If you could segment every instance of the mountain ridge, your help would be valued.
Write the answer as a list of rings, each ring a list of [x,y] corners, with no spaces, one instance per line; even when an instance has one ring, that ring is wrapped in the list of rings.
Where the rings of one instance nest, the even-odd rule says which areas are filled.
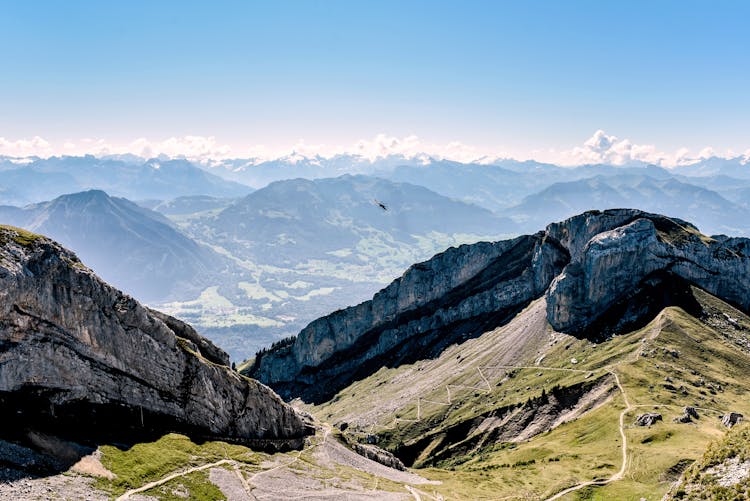
[[[249,443],[259,439],[299,445],[307,430],[300,417],[268,388],[238,375],[228,367],[228,355],[180,321],[145,308],[133,299],[103,282],[71,252],[45,237],[4,225],[0,230],[0,280],[3,285],[0,306],[0,395],[3,422],[13,425],[5,432],[22,433],[28,429],[83,440],[131,440],[178,429],[195,437],[221,437]]]
[[[690,308],[686,287],[694,283],[748,310],[748,304],[741,291],[747,291],[750,278],[750,239],[722,237],[710,240],[685,221],[635,210],[620,209],[601,212],[592,211],[549,226],[542,232],[508,241],[449,249],[431,260],[411,267],[403,276],[365,302],[314,321],[300,332],[294,342],[261,354],[247,373],[276,388],[284,398],[300,397],[321,403],[342,387],[377,370],[378,362],[368,366],[368,361],[394,357],[399,350],[419,353],[423,342],[444,346],[501,325],[512,315],[543,294],[547,298],[547,318],[554,328],[595,339],[644,324],[665,305],[678,304]],[[639,265],[641,257],[656,252],[659,257],[648,265]],[[455,295],[456,300],[430,302],[439,297],[449,298]],[[455,259],[464,259],[472,265],[457,265]],[[452,266],[441,266],[443,260],[452,260]],[[649,301],[629,301],[637,296]],[[491,314],[489,324],[481,321]],[[694,254],[696,262],[685,258]],[[618,273],[614,279],[607,273]]]
[[[170,198],[189,195],[240,196],[252,191],[250,187],[223,179],[183,159],[132,159],[100,158],[87,155],[82,157],[69,156],[38,158],[19,164],[6,159],[0,159],[0,186],[7,190],[9,197],[5,202],[20,205],[48,200],[65,194],[92,189],[100,189],[117,196],[133,199],[150,198]]]
[[[571,217],[586,210],[602,210],[615,207],[636,207],[646,212],[675,214],[684,219],[689,220],[708,234],[730,233],[736,235],[750,235],[750,227],[747,222],[750,218],[750,212],[745,208],[723,197],[719,192],[691,183],[692,179],[669,177],[661,179],[638,173],[599,175],[574,181],[556,182],[533,194],[527,196],[521,203],[501,212],[515,220],[526,230],[537,227],[551,220]]]
[[[74,250],[107,280],[144,300],[163,299],[171,295],[179,297],[199,289],[210,277],[219,273],[227,266],[223,258],[207,248],[196,243],[177,229],[172,222],[159,213],[143,208],[124,198],[111,197],[101,189],[60,196],[52,201],[30,205],[22,208],[0,207],[0,215],[4,222],[36,232],[48,235]]]

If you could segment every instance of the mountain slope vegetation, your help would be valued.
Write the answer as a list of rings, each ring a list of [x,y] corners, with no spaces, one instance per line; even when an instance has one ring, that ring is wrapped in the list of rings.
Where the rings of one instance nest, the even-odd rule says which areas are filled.
[[[699,320],[678,307],[669,307],[643,328],[597,343],[553,331],[545,321],[543,300],[534,303],[507,325],[446,349],[439,357],[382,370],[341,390],[328,402],[307,408],[321,419],[346,427],[348,435],[363,441],[375,441],[429,477],[445,481],[440,491],[451,499],[494,499],[498,497],[543,499],[586,482],[594,482],[565,499],[619,499],[635,493],[648,499],[660,499],[685,467],[701,457],[708,444],[725,434],[720,416],[730,411],[747,414],[750,408],[743,396],[749,390],[750,362],[750,317],[700,290],[692,290],[706,314]],[[635,426],[636,417],[647,412],[660,413],[662,420],[649,427]],[[693,406],[700,417],[688,423],[674,422]],[[627,441],[624,467],[619,419]]]
[[[647,499],[660,499],[687,466],[700,457],[707,446],[727,430],[720,417],[729,413],[746,414],[750,408],[743,396],[750,388],[750,319],[747,315],[748,245],[747,239],[710,239],[686,222],[637,211],[590,212],[547,227],[545,232],[504,242],[453,249],[415,267],[368,302],[313,322],[294,340],[261,354],[247,370],[320,418],[339,427],[350,440],[380,445],[430,478],[444,482],[438,492],[456,499],[530,498],[535,499],[619,499],[637,493]],[[489,320],[483,312],[498,312],[511,304],[510,314]]]

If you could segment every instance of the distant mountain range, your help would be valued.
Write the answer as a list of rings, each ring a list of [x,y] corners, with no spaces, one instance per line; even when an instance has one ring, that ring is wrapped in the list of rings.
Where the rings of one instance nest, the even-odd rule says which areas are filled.
[[[497,165],[462,164],[454,162],[439,161],[425,167],[403,166],[395,169],[386,176],[390,179],[425,186],[439,193],[493,210],[501,212],[522,202],[525,197],[536,193],[556,183],[574,181],[600,176],[608,176],[629,174],[642,175],[664,180],[673,176],[668,170],[655,166],[629,167],[617,167],[606,165],[589,165],[573,168],[567,168],[533,162],[517,162],[505,161]]]
[[[111,156],[100,158],[91,156],[14,159],[0,156],[0,196],[5,204],[21,205],[50,199],[63,194],[92,189],[102,189],[110,194],[136,200],[170,200],[185,196],[207,196],[219,198],[236,198],[276,181],[300,178],[307,179],[333,178],[346,174],[362,174],[419,185],[446,196],[493,210],[505,209],[521,203],[524,197],[538,192],[554,183],[574,181],[593,177],[628,174],[643,175],[659,179],[674,177],[684,182],[717,191],[731,199],[731,193],[740,188],[750,187],[750,165],[744,157],[728,158],[710,157],[693,164],[670,169],[648,164],[634,163],[623,166],[601,165],[586,165],[578,167],[562,167],[545,163],[507,159],[484,160],[480,163],[463,163],[432,158],[426,155],[409,156],[393,155],[371,159],[359,155],[343,154],[329,157],[294,154],[263,162],[257,159],[227,159],[202,163],[164,158],[143,159],[132,155]]]
[[[192,322],[226,348],[236,360],[254,353],[259,346],[296,332],[311,319],[366,299],[414,262],[422,261],[450,246],[538,231],[550,220],[560,220],[586,210],[620,207],[637,208],[694,221],[704,233],[750,234],[750,168],[742,159],[707,159],[693,165],[671,169],[650,165],[590,165],[570,168],[530,161],[498,160],[485,165],[395,155],[373,160],[351,154],[329,158],[294,155],[266,162],[247,159],[213,161],[206,165],[183,160],[145,159],[129,156],[0,159],[0,221],[47,234],[73,249],[104,278],[141,299]],[[81,193],[93,187],[104,191]]]
[[[750,235],[750,210],[726,199],[716,192],[671,178],[657,179],[644,175],[626,175],[601,176],[568,182],[556,183],[539,192],[528,196],[519,205],[502,212],[518,221],[527,232],[537,230],[550,220],[567,218],[586,210],[597,209],[602,210],[615,207],[635,207],[643,210],[670,215],[695,222],[700,229],[708,234]]]
[[[517,232],[517,226],[509,219],[498,216],[485,209],[447,198],[423,187],[364,176],[345,175],[337,178],[314,180],[297,179],[275,182],[235,202],[216,214],[194,219],[185,229],[196,238],[204,239],[231,251],[233,255],[259,263],[296,268],[311,260],[331,260],[367,265],[374,259],[392,254],[394,249],[418,244],[420,238],[433,233],[447,234],[502,235]]]
[[[135,199],[169,199],[181,196],[206,195],[221,197],[232,197],[244,195],[253,190],[249,187],[223,179],[185,160],[167,160],[101,159],[91,156],[78,157],[52,157],[48,159],[33,158],[22,163],[8,158],[0,158],[0,194],[3,198],[0,203],[16,205],[22,205],[51,199],[61,195],[91,189],[101,189],[112,195]]]
[[[226,207],[207,210],[208,200],[184,199],[178,204],[158,204],[155,209],[165,211],[187,235],[232,259],[242,272],[236,279],[220,283],[218,288],[207,291],[196,301],[162,304],[158,307],[198,325],[203,332],[220,342],[234,357],[252,355],[251,346],[260,346],[247,341],[248,333],[260,344],[293,334],[313,318],[365,299],[403,271],[411,262],[427,258],[450,246],[513,234],[517,231],[515,222],[480,207],[449,199],[422,187],[365,176],[346,175],[331,179],[278,181],[237,200]],[[184,214],[192,201],[195,214]],[[182,205],[179,216],[173,213],[174,205]]]
[[[332,178],[347,174],[381,175],[400,166],[418,166],[432,163],[431,159],[427,156],[406,157],[402,155],[391,155],[372,160],[358,155],[342,154],[327,158],[320,156],[307,156],[296,153],[271,160],[245,159],[225,160],[214,162],[208,170],[223,178],[251,186],[255,188],[261,188],[275,181],[299,178],[310,179]]]
[[[51,201],[27,206],[23,208],[0,206],[0,221],[46,235],[74,250],[83,261],[106,280],[145,301],[195,297],[205,287],[213,283],[230,262],[204,246],[198,244],[171,226],[171,222],[162,215],[139,206],[123,198],[110,197],[103,191],[92,190],[84,192],[61,196]]]

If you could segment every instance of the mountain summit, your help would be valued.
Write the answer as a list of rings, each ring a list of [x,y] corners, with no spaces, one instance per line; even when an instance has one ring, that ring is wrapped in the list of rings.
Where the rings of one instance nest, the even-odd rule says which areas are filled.
[[[549,226],[545,231],[499,242],[467,245],[451,249],[413,267],[370,300],[319,319],[304,328],[293,342],[281,344],[271,351],[259,354],[249,374],[274,387],[286,398],[299,396],[306,400],[325,401],[351,382],[370,375],[383,366],[391,367],[435,356],[452,344],[501,326],[536,299],[545,297],[547,320],[555,330],[594,340],[644,325],[666,306],[679,305],[692,312],[697,307],[689,291],[692,284],[746,311],[750,310],[750,239],[705,236],[685,221],[635,210],[621,209],[589,212]]]
[[[226,266],[225,260],[205,246],[201,246],[177,230],[168,219],[159,213],[143,208],[124,198],[112,197],[100,190],[89,190],[83,192],[64,195],[50,201],[20,208],[0,207],[0,214],[7,223],[49,236],[74,251],[89,265],[108,281],[145,301],[184,296],[188,292],[200,291],[202,286]]]
[[[248,371],[320,418],[336,425],[351,443],[377,444],[408,465],[447,483],[436,490],[452,499],[626,499],[631,497],[660,500],[671,488],[674,499],[685,498],[685,491],[727,493],[711,499],[739,499],[748,477],[727,477],[742,449],[726,449],[719,456],[708,445],[750,413],[746,396],[750,388],[750,300],[750,239],[702,235],[697,228],[682,220],[631,209],[588,212],[548,226],[544,231],[500,242],[471,244],[451,249],[411,268],[369,301],[315,320],[295,337],[259,353]],[[697,465],[687,471],[685,489],[675,483],[695,460]]]

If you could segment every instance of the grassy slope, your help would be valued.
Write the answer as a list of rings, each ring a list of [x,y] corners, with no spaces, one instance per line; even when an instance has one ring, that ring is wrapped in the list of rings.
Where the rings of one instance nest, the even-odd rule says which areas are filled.
[[[750,389],[750,358],[747,348],[750,319],[710,295],[695,291],[710,316],[699,321],[677,308],[668,308],[644,328],[597,345],[551,331],[544,320],[544,302],[534,303],[510,325],[449,349],[437,359],[392,369],[386,368],[342,391],[331,403],[309,409],[324,421],[335,423],[346,421],[352,434],[378,433],[387,448],[428,436],[439,436],[441,430],[496,408],[525,401],[556,385],[565,387],[580,382],[613,381],[610,371],[617,373],[631,404],[637,406],[624,417],[628,442],[628,467],[623,479],[604,486],[589,487],[568,495],[565,499],[661,499],[685,467],[704,456],[707,446],[727,434],[717,416],[728,410],[750,415],[750,405],[745,396]],[[618,420],[625,404],[621,394],[614,390],[607,402],[573,420],[529,439],[512,442],[486,443],[467,454],[456,453],[431,462],[429,449],[418,472],[443,484],[419,488],[439,493],[447,499],[541,499],[585,480],[609,478],[620,469],[622,456]],[[313,449],[272,456],[220,442],[196,444],[179,435],[167,435],[155,443],[139,444],[125,451],[112,446],[102,447],[104,465],[118,476],[114,481],[100,480],[98,485],[114,495],[181,470],[229,458],[237,461],[246,478],[276,462],[289,463],[288,470],[322,488],[355,483],[363,487],[404,493],[404,486],[355,469],[327,463]],[[159,499],[172,499],[188,490],[195,499],[221,498],[203,470],[174,480],[144,493]],[[631,425],[637,414],[648,411],[660,412],[665,420],[647,429]],[[698,407],[701,418],[690,425],[672,422],[686,404]],[[510,360],[532,368],[518,369],[500,368]],[[549,370],[543,367],[573,369],[573,371]],[[450,390],[451,404],[446,405]]]
[[[252,450],[243,446],[219,442],[195,443],[183,435],[169,434],[154,442],[141,443],[129,448],[119,448],[115,446],[100,446],[102,465],[117,476],[113,480],[97,478],[96,486],[111,495],[113,499],[127,491],[167,477],[172,474],[223,460],[231,460],[233,463],[216,465],[217,468],[236,469],[244,478],[250,488],[254,489],[259,485],[254,476],[280,468],[301,478],[308,487],[311,496],[323,490],[335,488],[343,495],[369,491],[405,493],[404,484],[396,482],[326,459],[326,453],[320,453],[318,448],[323,445],[324,436],[321,431],[303,450],[285,453],[269,454]],[[224,495],[209,479],[209,471],[205,469],[181,476],[142,492],[146,496],[163,501],[170,501],[178,499],[213,500],[225,499]],[[279,495],[283,495],[284,485],[275,485]],[[326,440],[334,440],[333,435]],[[267,482],[276,482],[271,478]]]
[[[700,458],[709,443],[726,433],[717,416],[728,410],[750,414],[750,405],[745,396],[750,388],[750,355],[737,344],[746,343],[750,319],[722,302],[698,290],[694,291],[710,315],[701,322],[678,308],[667,308],[647,326],[635,332],[616,337],[598,345],[550,331],[546,324],[539,333],[538,305],[532,304],[517,322],[450,349],[438,359],[381,371],[344,389],[329,403],[309,409],[324,421],[349,423],[353,434],[378,433],[385,447],[395,449],[399,443],[411,443],[427,435],[436,436],[450,425],[473,418],[490,409],[523,402],[556,385],[563,386],[617,372],[631,404],[638,406],[625,416],[626,432],[629,441],[628,466],[624,479],[601,487],[592,487],[568,495],[566,499],[660,499],[680,472],[680,466]],[[445,483],[437,489],[452,499],[538,498],[547,496],[585,480],[608,478],[620,469],[621,455],[618,416],[625,406],[622,397],[616,393],[604,405],[550,431],[518,443],[490,444],[465,456],[450,457],[422,473]],[[584,372],[555,371],[538,368],[510,370],[496,368],[510,349],[514,351],[515,364],[532,366],[544,354],[539,366],[576,369]],[[637,414],[649,411],[662,413],[664,421],[649,428],[631,426]],[[701,419],[688,425],[672,422],[686,404],[698,407]],[[451,405],[445,405],[450,389]]]
[[[746,423],[735,427],[722,439],[710,445],[700,460],[687,469],[680,483],[672,488],[668,496],[668,500],[683,499],[701,499],[724,500],[747,499],[750,495],[750,477],[745,477],[732,485],[721,485],[717,476],[717,468],[727,464],[734,460],[741,462],[750,461],[750,428]]]
[[[4,230],[13,233],[12,240],[16,243],[23,246],[28,246],[32,245],[35,241],[43,237],[40,235],[31,232],[24,229],[12,226],[6,225],[0,225],[0,230]],[[3,244],[2,239],[0,239],[0,244]]]
[[[99,479],[99,487],[113,494],[120,494],[128,489],[137,488],[149,482],[161,479],[174,471],[217,461],[223,459],[230,459],[250,465],[256,464],[259,460],[258,455],[245,447],[219,442],[206,442],[199,445],[182,435],[168,434],[154,442],[137,444],[130,448],[121,448],[111,445],[101,446],[102,464],[117,476],[115,480]]]

